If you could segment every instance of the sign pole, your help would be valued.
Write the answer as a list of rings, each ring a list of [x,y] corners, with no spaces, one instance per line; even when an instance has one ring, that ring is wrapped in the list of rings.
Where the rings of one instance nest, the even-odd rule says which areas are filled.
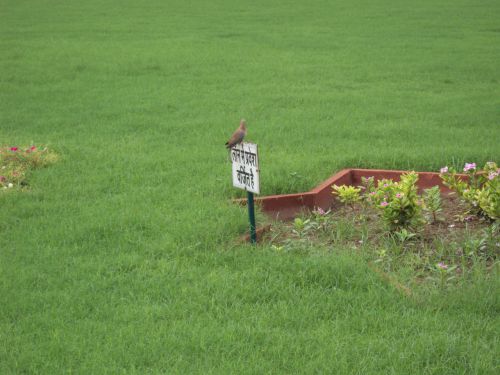
[[[246,142],[235,145],[231,148],[230,155],[232,163],[232,172],[233,186],[243,190],[247,191],[247,201],[250,226],[250,240],[252,244],[256,244],[257,238],[255,218],[254,194],[260,194],[260,173],[258,157],[258,145]]]
[[[252,244],[256,244],[257,240],[256,231],[255,217],[254,204],[254,195],[252,192],[248,191],[247,192],[248,207],[250,226],[250,239]]]

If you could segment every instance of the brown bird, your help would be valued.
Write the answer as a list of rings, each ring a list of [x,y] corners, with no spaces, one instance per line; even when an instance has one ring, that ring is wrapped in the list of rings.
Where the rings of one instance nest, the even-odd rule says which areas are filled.
[[[238,128],[232,135],[230,139],[225,143],[226,147],[229,149],[238,144],[242,142],[247,133],[246,124],[246,120],[242,119]]]

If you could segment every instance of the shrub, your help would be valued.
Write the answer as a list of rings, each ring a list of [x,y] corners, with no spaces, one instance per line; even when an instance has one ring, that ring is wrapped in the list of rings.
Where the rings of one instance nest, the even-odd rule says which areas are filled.
[[[338,194],[340,202],[353,204],[362,200],[371,206],[376,208],[391,231],[397,231],[404,228],[416,227],[422,224],[422,217],[416,183],[419,175],[415,172],[410,172],[402,175],[399,183],[389,179],[382,179],[377,182],[376,187],[373,178],[363,179],[364,194],[360,196],[361,188],[357,188],[349,186],[333,186],[334,194]]]
[[[347,204],[352,206],[361,200],[361,194],[360,196],[361,189],[353,186],[342,185],[342,186],[333,185],[332,187],[333,191],[332,194],[337,196],[342,203]]]
[[[475,163],[466,163],[463,170],[466,174],[467,178],[465,179],[458,175],[457,171],[453,168],[445,167],[441,168],[440,176],[444,184],[459,195],[465,201],[469,204],[471,212],[488,218],[492,220],[498,220],[500,217],[500,180],[499,178],[500,170],[495,162],[487,162],[482,171],[478,171]]]
[[[393,231],[397,231],[404,228],[417,227],[422,224],[421,207],[419,203],[419,198],[416,183],[418,180],[418,176],[416,172],[411,172],[401,175],[400,182],[395,182],[384,180],[379,181],[378,187],[379,193],[374,194],[379,200],[383,192],[383,200],[377,203],[377,208],[382,211],[382,216],[387,226]]]

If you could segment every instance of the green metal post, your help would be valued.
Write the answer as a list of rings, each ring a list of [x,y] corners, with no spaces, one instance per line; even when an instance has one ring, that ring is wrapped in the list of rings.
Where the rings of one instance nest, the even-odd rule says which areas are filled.
[[[250,226],[250,237],[251,243],[255,244],[257,242],[256,229],[255,219],[254,202],[254,196],[252,192],[247,192],[248,203],[248,207]]]

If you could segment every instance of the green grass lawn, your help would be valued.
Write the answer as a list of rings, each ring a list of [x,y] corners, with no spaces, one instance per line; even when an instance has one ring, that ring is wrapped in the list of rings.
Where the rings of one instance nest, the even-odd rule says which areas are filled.
[[[60,162],[31,175],[29,192],[0,194],[0,373],[89,374],[149,373],[210,374],[232,373],[447,374],[495,374],[499,372],[500,282],[498,274],[478,275],[469,282],[443,291],[424,288],[408,299],[371,271],[362,258],[333,248],[328,254],[279,254],[267,247],[233,246],[233,240],[247,229],[246,211],[230,203],[230,199],[243,194],[231,187],[231,168],[223,145],[242,117],[248,119],[248,139],[259,144],[262,194],[305,191],[343,167],[364,167],[435,170],[441,166],[500,159],[500,54],[499,1],[491,0],[356,1],[126,0],[0,0],[0,145],[46,143],[60,154]]]

